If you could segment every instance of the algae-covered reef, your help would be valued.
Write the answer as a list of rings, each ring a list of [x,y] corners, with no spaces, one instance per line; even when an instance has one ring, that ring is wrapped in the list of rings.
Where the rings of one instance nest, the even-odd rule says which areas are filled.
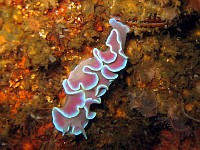
[[[0,149],[100,149],[134,149],[138,150],[145,149],[200,149],[200,144],[200,44],[200,4],[198,0],[122,0],[79,0],[0,0]],[[112,17],[129,26],[131,30],[127,38],[125,52],[129,58],[127,67],[120,72],[118,79],[112,83],[107,93],[103,96],[101,105],[92,105],[91,109],[98,113],[96,118],[92,120],[86,129],[88,140],[85,140],[83,136],[63,135],[53,127],[51,112],[53,107],[60,107],[64,105],[66,98],[61,82],[68,77],[70,72],[82,61],[91,57],[93,48],[97,48],[103,51],[107,49],[105,42],[111,28],[107,21]]]

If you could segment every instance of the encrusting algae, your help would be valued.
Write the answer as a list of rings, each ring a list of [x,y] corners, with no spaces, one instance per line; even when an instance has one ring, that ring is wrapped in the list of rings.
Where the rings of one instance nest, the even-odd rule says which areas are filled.
[[[122,0],[81,0],[47,0],[0,0],[0,127],[0,149],[108,149],[191,149],[195,150],[200,148],[200,112],[200,45],[199,41],[200,37],[199,13],[200,7],[198,0],[190,0],[186,1],[180,0]],[[91,121],[86,129],[88,140],[81,136],[67,135],[63,136],[53,127],[51,113],[52,107],[62,107],[66,99],[61,83],[79,63],[91,57],[94,46],[103,51],[107,49],[105,42],[111,30],[108,21],[111,17],[130,27],[131,32],[127,36],[125,54],[129,57],[127,67],[119,73],[118,79],[111,84],[108,92],[103,96],[101,105],[92,105],[91,109],[98,113],[96,118]]]

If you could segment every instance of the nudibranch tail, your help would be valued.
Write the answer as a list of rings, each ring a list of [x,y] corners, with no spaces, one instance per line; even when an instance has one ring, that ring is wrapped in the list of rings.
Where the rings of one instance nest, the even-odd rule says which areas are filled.
[[[127,33],[129,32],[129,28],[125,25],[119,22],[114,19],[110,19],[109,23],[110,23],[113,28],[106,42],[107,47],[108,45],[108,50],[104,52],[100,51],[96,48],[93,49],[93,53],[94,57],[88,59],[82,62],[77,66],[75,68],[70,74],[68,78],[64,80],[62,84],[65,92],[68,96],[66,103],[63,108],[54,107],[52,111],[53,123],[56,129],[64,134],[67,133],[71,134],[78,135],[82,133],[87,140],[87,136],[84,128],[87,126],[89,119],[93,119],[96,115],[96,112],[90,111],[90,105],[95,103],[100,105],[101,101],[101,97],[105,94],[113,80],[119,76],[115,73],[121,70],[126,67],[128,57],[125,54],[123,50],[125,45],[126,37]]]
[[[129,27],[127,27],[127,26],[122,24],[122,23],[117,21],[113,18],[112,17],[109,21],[110,25],[114,28],[112,29],[116,29],[118,31],[120,40],[122,44],[122,47],[124,50],[126,38],[127,33],[131,32],[130,31]]]

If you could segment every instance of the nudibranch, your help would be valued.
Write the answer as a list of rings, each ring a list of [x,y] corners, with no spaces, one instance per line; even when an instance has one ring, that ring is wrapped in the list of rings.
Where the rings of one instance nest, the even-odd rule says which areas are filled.
[[[101,51],[96,48],[93,49],[93,57],[86,60],[82,62],[70,73],[69,77],[62,82],[64,90],[67,95],[67,99],[65,104],[63,108],[54,107],[52,111],[53,123],[56,129],[62,132],[63,134],[68,133],[76,135],[83,134],[86,139],[88,139],[84,129],[87,125],[89,119],[93,119],[96,115],[96,112],[90,111],[90,105],[95,103],[100,105],[101,101],[101,96],[105,94],[113,80],[117,78],[118,76],[117,72],[121,70],[126,67],[128,57],[125,54],[123,50],[125,45],[126,37],[127,33],[129,32],[129,28],[121,23],[112,18],[108,21],[113,28],[107,39],[106,44],[108,47],[108,51]]]

